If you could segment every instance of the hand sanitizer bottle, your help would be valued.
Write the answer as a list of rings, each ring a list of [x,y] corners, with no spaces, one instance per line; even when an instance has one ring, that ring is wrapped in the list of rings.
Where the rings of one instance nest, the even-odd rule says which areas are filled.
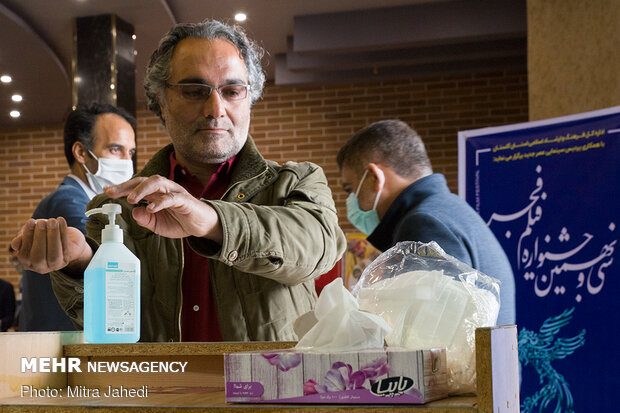
[[[84,274],[84,340],[89,343],[131,343],[139,341],[140,333],[140,261],[123,243],[123,232],[115,222],[116,215],[121,213],[121,205],[110,203],[98,208],[85,211],[87,216],[99,213],[107,214],[109,222],[102,231],[102,243],[90,262]]]

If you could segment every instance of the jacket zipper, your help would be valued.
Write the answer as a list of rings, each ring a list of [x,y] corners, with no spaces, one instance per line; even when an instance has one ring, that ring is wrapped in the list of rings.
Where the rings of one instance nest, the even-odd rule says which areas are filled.
[[[236,182],[227,189],[220,199],[223,200],[226,195],[235,187],[240,184],[256,179],[262,175],[268,172],[269,168],[266,166],[264,170],[255,176],[245,180]],[[239,303],[241,304],[244,320],[248,320],[247,319],[247,312],[243,300]],[[239,290],[235,277],[233,275],[233,282],[237,291]],[[247,321],[246,322],[246,327],[247,335],[249,338],[250,334],[249,333],[250,331],[247,325]],[[211,262],[209,264],[210,269],[210,273],[213,274],[213,270],[212,272],[213,266]],[[210,277],[212,283],[215,285],[214,278]],[[218,319],[219,322],[219,316]]]
[[[182,320],[183,298],[183,294],[182,283],[184,268],[184,252],[183,239],[179,239],[180,249],[181,252],[180,257],[181,264],[180,267],[179,282],[180,304],[178,311],[178,324],[179,342],[183,341],[182,340]]]

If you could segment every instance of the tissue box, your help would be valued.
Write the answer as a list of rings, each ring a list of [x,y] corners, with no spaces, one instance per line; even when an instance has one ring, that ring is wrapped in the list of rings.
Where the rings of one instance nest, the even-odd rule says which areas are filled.
[[[400,404],[419,404],[446,397],[448,393],[446,358],[445,349],[415,350],[389,347],[382,349],[327,353],[293,349],[264,352],[260,351],[231,353],[225,355],[226,402],[279,403]]]

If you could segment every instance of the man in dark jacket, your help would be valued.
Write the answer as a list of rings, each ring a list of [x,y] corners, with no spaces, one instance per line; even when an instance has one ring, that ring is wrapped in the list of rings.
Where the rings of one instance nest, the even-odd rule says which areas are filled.
[[[132,159],[136,151],[135,135],[136,123],[134,118],[123,109],[104,103],[92,103],[86,106],[79,106],[69,114],[65,122],[63,135],[65,155],[70,171],[57,188],[41,200],[32,215],[34,220],[63,217],[69,225],[85,233],[85,224],[87,220],[85,213],[86,206],[92,198],[103,191],[103,186],[123,182],[132,177],[134,171]],[[75,330],[74,325],[60,306],[54,294],[50,278],[47,272],[40,273],[24,269],[21,280],[22,296],[19,324],[19,331],[58,331]]]
[[[340,149],[337,159],[343,180],[343,188],[349,195],[347,202],[347,215],[353,225],[368,236],[368,241],[383,252],[401,241],[437,242],[446,253],[482,272],[500,280],[500,310],[497,324],[515,324],[515,284],[511,266],[500,244],[478,214],[463,200],[450,192],[444,176],[434,173],[422,140],[417,133],[404,122],[396,120],[387,120],[374,123],[358,132]]]

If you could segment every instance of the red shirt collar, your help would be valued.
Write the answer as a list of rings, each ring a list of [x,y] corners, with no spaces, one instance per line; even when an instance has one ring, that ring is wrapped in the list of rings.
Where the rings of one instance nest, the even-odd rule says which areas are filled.
[[[206,185],[203,186],[197,177],[188,169],[179,163],[176,159],[176,152],[173,150],[169,156],[170,166],[169,179],[180,184],[188,190],[191,194],[197,198],[214,199],[222,196],[224,191],[228,186],[232,173],[232,167],[238,155],[236,155],[221,163]]]

